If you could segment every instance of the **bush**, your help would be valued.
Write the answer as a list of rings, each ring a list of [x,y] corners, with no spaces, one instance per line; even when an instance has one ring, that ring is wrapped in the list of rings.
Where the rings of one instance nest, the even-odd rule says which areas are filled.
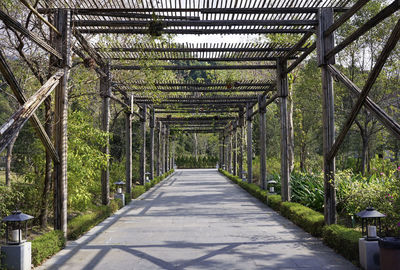
[[[158,183],[165,179],[167,177],[175,171],[173,169],[169,171],[160,176],[156,177],[154,177],[154,179],[144,185],[137,185],[133,187],[132,192],[132,198],[135,199],[153,187]]]
[[[282,202],[282,199],[280,195],[269,195],[267,199],[267,202],[268,206],[269,206],[276,211],[280,211],[281,206]]]
[[[36,266],[40,265],[44,260],[50,257],[62,249],[65,245],[65,239],[61,231],[52,231],[35,238],[32,242],[32,265]]]
[[[305,231],[310,233],[315,236],[322,236],[322,229],[324,225],[324,216],[320,213],[298,203],[290,202],[282,202],[280,209],[282,215],[286,217],[305,230]]]
[[[71,220],[68,224],[68,233],[67,238],[70,240],[75,240],[105,219],[110,216],[119,209],[118,203],[116,201],[112,200],[108,206],[99,206],[92,210],[92,212],[78,216]]]
[[[360,232],[353,229],[347,228],[339,225],[333,224],[335,225],[324,226],[322,231],[323,239],[324,243],[325,243],[343,256],[351,261],[355,264],[358,264],[359,260],[359,256],[358,241],[362,236]]]
[[[141,195],[146,192],[146,190],[145,186],[139,185],[137,185],[133,187],[132,192],[132,198],[135,199],[139,197]]]

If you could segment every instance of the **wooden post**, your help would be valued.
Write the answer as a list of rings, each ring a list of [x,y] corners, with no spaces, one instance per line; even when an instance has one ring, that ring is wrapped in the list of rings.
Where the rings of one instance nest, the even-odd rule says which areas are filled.
[[[334,111],[334,100],[333,81],[327,65],[330,64],[334,64],[334,58],[326,59],[326,54],[334,47],[334,38],[333,33],[324,37],[324,31],[328,29],[333,23],[333,8],[320,8],[318,13],[319,23],[317,34],[317,43],[318,63],[322,70],[323,113],[323,144],[324,166],[324,209],[325,223],[328,225],[336,223],[336,202],[335,181],[334,177],[335,173],[335,158],[329,159],[328,156],[330,151],[335,140]]]
[[[266,165],[266,105],[266,100],[265,96],[259,96],[259,108],[260,136],[260,175],[261,187],[262,189],[266,189],[266,172],[267,174]]]
[[[165,128],[166,128],[165,137],[165,172],[168,172],[170,170],[169,165],[169,159],[170,155],[169,151],[170,146],[169,135],[170,131],[168,125],[166,125]]]
[[[140,110],[141,120],[141,142],[140,161],[140,177],[139,181],[141,185],[145,185],[146,171],[146,122],[147,108],[145,104],[142,104],[142,106]]]
[[[237,122],[235,121],[233,125],[233,175],[237,176],[237,163],[238,159],[237,150]]]
[[[238,157],[239,169],[239,178],[242,179],[243,177],[243,147],[244,129],[244,111],[243,107],[240,107],[239,114],[239,120],[238,127],[239,125],[238,138],[238,149],[239,153]]]
[[[248,103],[246,107],[246,111],[247,129],[247,146],[246,144],[247,150],[247,179],[248,183],[252,183],[253,176],[252,163],[253,154],[252,151],[252,119],[251,114],[252,116],[253,110],[250,103]]]
[[[157,153],[157,176],[163,175],[162,174],[162,123],[160,122],[159,121],[157,125],[158,129],[158,136]]]
[[[281,193],[282,201],[290,201],[290,179],[289,156],[289,139],[290,139],[288,127],[289,123],[287,108],[288,87],[288,83],[287,74],[285,70],[287,69],[287,61],[284,59],[279,59],[277,62],[277,86],[278,94],[280,97],[281,138]]]
[[[54,165],[54,178],[55,198],[54,202],[55,206],[54,223],[54,229],[62,231],[66,238],[67,232],[67,128],[68,106],[68,86],[67,88],[70,67],[71,65],[71,30],[70,26],[71,14],[69,10],[63,9],[58,9],[55,15],[54,21],[55,25],[61,34],[60,36],[55,36],[53,40],[55,49],[62,54],[63,59],[56,64],[59,68],[64,68],[64,74],[55,90],[55,124],[54,128],[55,144],[55,148],[59,155],[60,163]]]
[[[104,77],[100,77],[100,94],[102,98],[102,119],[101,123],[102,131],[109,133],[110,125],[110,107],[111,85],[111,76],[109,62],[103,69],[103,72],[107,75]],[[101,171],[102,200],[103,205],[109,205],[109,191],[110,185],[109,160],[110,149],[109,144],[109,135],[107,135],[105,148],[103,148],[103,152],[106,156],[107,161],[106,168]]]
[[[232,132],[230,129],[228,136],[228,148],[227,146],[228,154],[227,152],[228,164],[227,169],[229,173],[232,173]]]
[[[222,159],[221,168],[224,169],[226,162],[226,155],[225,153],[226,149],[225,144],[226,138],[224,132],[221,133],[222,137]]]
[[[166,142],[165,138],[166,136],[166,125],[160,123],[162,133],[161,140],[162,138],[161,153],[161,165],[162,171],[161,169],[161,174],[164,174],[166,171],[165,162]]]
[[[126,190],[127,196],[132,197],[131,195],[132,191],[132,112],[132,105],[130,110],[125,111],[125,117],[126,137],[126,186]],[[133,99],[131,97],[130,103]]]
[[[155,115],[154,108],[151,108],[150,119],[149,126],[150,124],[150,179],[153,180],[154,178],[154,137],[155,119]]]

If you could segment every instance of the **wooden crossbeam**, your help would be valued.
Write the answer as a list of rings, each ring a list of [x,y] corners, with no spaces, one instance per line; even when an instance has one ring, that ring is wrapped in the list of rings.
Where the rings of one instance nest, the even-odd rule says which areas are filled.
[[[248,62],[253,61],[257,62],[262,61],[275,61],[280,57],[253,57],[229,56],[225,58],[225,57],[208,58],[194,57],[162,57],[152,56],[151,58],[155,60],[166,61],[188,61],[211,62]],[[143,58],[139,56],[137,57],[123,57],[125,56],[118,57],[108,57],[104,56],[104,58],[111,60],[120,60],[135,61],[141,59]],[[290,57],[289,60],[295,60],[298,58],[296,57]]]
[[[43,49],[51,54],[61,60],[63,59],[62,55],[45,41],[43,40],[35,34],[24,27],[17,21],[11,17],[1,10],[0,11],[0,19],[3,20],[4,24],[8,27],[22,34],[27,37]]]
[[[374,114],[376,118],[380,120],[382,124],[388,128],[392,133],[395,136],[400,140],[400,125],[392,118],[378,105],[374,102],[368,97],[367,97],[364,104],[367,109]],[[338,79],[356,96],[359,97],[362,91],[348,78],[339,70],[333,65],[329,64],[328,66],[329,70],[332,74],[334,76]]]
[[[94,59],[98,66],[99,65],[101,67],[105,67],[106,64],[105,63],[102,58],[99,54],[89,43],[82,35],[79,31],[78,29],[74,28],[73,34],[78,41],[81,45],[84,50],[88,53],[90,57]]]
[[[174,121],[178,122],[183,121],[187,122],[200,121],[224,121],[237,119],[234,117],[227,117],[213,116],[211,117],[157,117],[157,121],[168,122],[174,122]]]
[[[58,70],[37,92],[28,99],[26,101],[0,128],[0,153],[3,151],[14,137],[21,129],[26,122],[33,114],[36,110],[41,104],[51,93],[54,89],[59,83],[59,79],[64,75],[64,70]]]
[[[385,8],[359,28],[346,38],[339,44],[326,54],[325,59],[329,59],[336,54],[345,48],[364,34],[372,28],[381,22],[385,19],[390,16],[400,8],[400,1],[396,0],[390,4],[390,5]]]
[[[160,20],[160,21],[164,27],[209,27],[216,26],[220,27],[243,26],[264,26],[262,27],[271,26],[314,26],[318,24],[318,20],[186,20],[188,21],[180,20]],[[142,21],[136,20],[111,20],[107,21],[101,20],[86,20],[83,19],[71,21],[75,27],[143,27],[148,27],[151,21],[147,20]]]
[[[202,93],[228,92],[229,93],[241,92],[245,93],[246,92],[261,92],[265,91],[265,88],[247,88],[243,89],[237,88],[232,88],[228,89],[225,87],[226,88],[210,89],[203,89],[199,88],[195,89],[186,88],[182,88],[172,89],[174,88],[167,89],[163,89],[155,88],[157,89],[142,88],[144,89],[138,88],[133,88],[125,87],[126,91],[134,92],[153,91],[167,92],[168,93],[172,92],[193,93],[201,92]]]
[[[291,52],[304,51],[307,49],[301,47],[297,48],[285,47],[273,47],[275,46],[267,47],[235,47],[240,45],[238,44],[226,44],[229,46],[209,47],[205,47],[194,44],[189,47],[179,47],[181,46],[173,47],[174,46],[168,47],[121,47],[103,48],[97,47],[93,49],[99,52],[161,52],[159,53],[168,52],[233,52],[237,53],[242,52]],[[306,36],[312,35],[312,33],[308,35]]]
[[[4,55],[0,49],[0,71],[10,87],[21,106],[28,101],[27,100],[15,77],[6,61]],[[50,155],[54,163],[59,163],[60,159],[58,154],[55,149],[53,144],[47,134],[38,117],[33,113],[30,119],[31,123],[32,123],[34,128],[43,144]]]
[[[288,73],[295,69],[302,61],[316,49],[316,42],[315,42],[299,57],[287,68],[286,73]]]
[[[362,106],[366,100],[368,96],[368,94],[379,75],[385,63],[391,52],[395,47],[397,43],[400,38],[400,21],[399,19],[389,38],[378,58],[373,69],[372,69],[362,91],[361,92],[357,101],[353,107],[352,110],[335,142],[330,151],[327,157],[332,160],[336,155],[347,134],[350,129]],[[400,3],[399,1],[396,2]]]
[[[112,65],[111,68],[113,70],[131,70],[152,69],[175,70],[220,70],[245,69],[256,70],[261,69],[265,70],[270,69],[276,69],[276,65],[234,65],[230,66],[226,65],[204,66],[199,65],[187,66],[174,66],[170,65],[158,66],[148,66],[150,67],[138,66]]]

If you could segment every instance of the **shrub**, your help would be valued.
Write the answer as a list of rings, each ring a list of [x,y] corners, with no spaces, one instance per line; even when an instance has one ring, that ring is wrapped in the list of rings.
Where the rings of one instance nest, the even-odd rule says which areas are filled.
[[[32,265],[36,266],[40,265],[44,260],[50,257],[56,253],[60,250],[65,246],[65,239],[61,231],[52,231],[35,238],[32,242]]]
[[[155,185],[163,180],[175,171],[173,169],[169,171],[160,176],[156,177],[154,177],[154,179],[144,185],[137,185],[133,187],[132,192],[132,198],[135,199],[147,191],[151,188],[155,186]]]
[[[337,252],[341,254],[346,258],[353,262],[353,263],[358,264],[359,260],[358,242],[362,235],[359,231],[334,224],[335,225],[324,226],[322,231],[323,239],[324,243],[325,243],[332,248]]]
[[[140,185],[136,185],[132,190],[132,198],[135,199],[139,197],[141,195],[146,192],[146,190],[145,186]]]
[[[282,199],[280,195],[269,195],[267,199],[267,203],[268,205],[269,206],[276,211],[280,211],[282,200]]]
[[[282,202],[280,208],[281,214],[291,220],[296,224],[305,230],[305,231],[310,233],[315,236],[322,236],[322,229],[324,225],[324,216],[320,213],[298,203],[290,202]]]

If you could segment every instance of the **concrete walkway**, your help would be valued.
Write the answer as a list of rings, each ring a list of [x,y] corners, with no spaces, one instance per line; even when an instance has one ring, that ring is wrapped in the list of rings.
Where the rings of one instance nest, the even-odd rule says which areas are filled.
[[[46,262],[40,269],[136,269],[296,269],[356,269],[352,264],[313,237],[254,198],[214,170],[178,170],[175,174],[105,221],[77,241],[68,243],[67,248]]]

